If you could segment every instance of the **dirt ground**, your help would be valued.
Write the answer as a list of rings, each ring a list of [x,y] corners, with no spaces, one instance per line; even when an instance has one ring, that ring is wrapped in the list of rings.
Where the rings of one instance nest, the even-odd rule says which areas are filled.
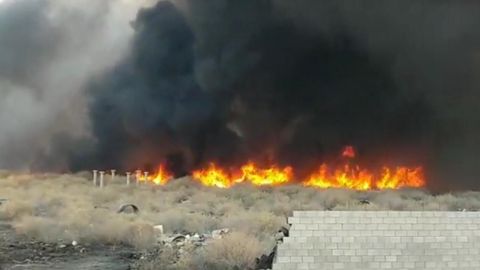
[[[140,255],[133,249],[125,246],[89,245],[84,246],[80,245],[73,246],[72,243],[44,243],[40,241],[36,241],[17,235],[9,224],[4,222],[0,222],[0,270],[41,270],[53,269],[76,270],[80,269],[123,270],[131,269],[130,265],[138,259]]]
[[[246,269],[255,267],[256,258],[270,254],[276,243],[276,232],[286,225],[286,218],[295,210],[351,210],[374,211],[380,210],[411,211],[478,211],[480,207],[480,192],[471,191],[441,194],[433,194],[425,190],[393,190],[360,192],[352,190],[322,190],[296,185],[283,186],[272,188],[261,188],[249,185],[239,185],[229,189],[207,188],[188,178],[174,180],[163,186],[155,186],[147,184],[132,184],[127,186],[125,176],[109,180],[105,188],[93,186],[91,173],[67,174],[39,174],[0,172],[0,269],[84,269],[121,270],[126,269],[157,270],[207,270]],[[213,232],[227,227],[231,234],[223,239],[202,242],[201,248],[164,248],[163,238],[177,235],[202,236],[213,236]],[[138,213],[119,213],[119,207],[128,204],[138,205]],[[159,239],[155,229],[159,224],[164,230]]]

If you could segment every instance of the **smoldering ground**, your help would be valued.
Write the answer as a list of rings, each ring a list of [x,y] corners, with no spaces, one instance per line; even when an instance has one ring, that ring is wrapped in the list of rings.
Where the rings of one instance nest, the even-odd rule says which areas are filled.
[[[231,237],[188,254],[182,261],[185,267],[169,268],[165,264],[170,261],[167,257],[158,260],[158,264],[146,269],[231,269],[220,265],[225,264],[231,267],[240,262],[254,263],[253,258],[269,252],[275,243],[274,235],[281,226],[286,226],[286,217],[291,216],[293,210],[394,210],[429,211],[433,210],[450,211],[466,210],[477,211],[480,207],[480,197],[478,192],[467,192],[435,195],[419,190],[382,191],[360,192],[348,190],[321,190],[294,185],[272,188],[262,188],[246,185],[238,185],[230,189],[206,188],[187,178],[171,182],[165,186],[136,185],[126,186],[124,177],[117,177],[114,182],[108,181],[108,185],[103,189],[94,187],[89,176],[85,179],[82,175],[26,174],[13,174],[6,172],[0,172],[0,199],[8,199],[0,205],[0,221],[11,223],[16,232],[37,241],[59,243],[76,241],[81,245],[90,244],[132,245],[140,251],[153,247],[156,240],[152,226],[162,224],[166,234],[183,233],[207,233],[219,228],[229,228],[235,234]],[[117,213],[119,206],[131,202],[141,209],[137,215]],[[209,267],[202,268],[207,262],[220,268]],[[225,250],[231,253],[223,256]]]

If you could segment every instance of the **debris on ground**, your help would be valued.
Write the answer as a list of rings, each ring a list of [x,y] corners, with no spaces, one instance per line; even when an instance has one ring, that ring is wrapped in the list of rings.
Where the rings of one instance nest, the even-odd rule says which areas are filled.
[[[140,255],[140,260],[136,263],[139,265],[151,263],[160,260],[158,258],[171,260],[171,265],[174,265],[186,256],[193,256],[199,249],[203,248],[213,241],[220,241],[228,234],[232,232],[229,228],[221,228],[205,234],[193,233],[163,235],[162,239],[155,248],[147,251]],[[288,226],[282,226],[274,236],[276,241],[276,244],[270,253],[266,253],[255,259],[254,263],[255,267],[250,270],[261,270],[272,269],[273,262],[275,258],[278,244],[283,241],[283,238],[289,236],[289,231]],[[136,267],[135,265],[130,269],[141,269],[141,267]],[[158,225],[161,230],[163,233],[163,226]]]
[[[125,205],[121,205],[117,212],[118,213],[133,213],[135,214],[139,212],[139,208],[136,205],[132,204],[123,204]]]
[[[371,203],[369,200],[365,199],[361,200],[358,202],[362,205],[370,205]]]
[[[279,230],[278,232],[281,233],[279,232],[284,233],[282,234],[286,237],[289,237],[289,229],[284,226],[282,226]]]
[[[155,231],[157,234],[162,235],[164,234],[164,229],[163,225],[156,225],[153,227]]]
[[[275,257],[276,251],[276,246],[273,251],[268,255],[265,255],[265,254],[258,258],[256,258],[256,263],[255,270],[272,269],[273,263]]]
[[[164,237],[164,229],[163,225],[156,225],[154,226],[153,226],[155,238],[156,238],[156,242],[161,242]]]
[[[213,230],[211,235],[213,239],[217,239],[215,240],[221,239],[230,232],[230,229],[226,228],[222,229],[216,230]]]
[[[285,228],[287,227],[282,226],[274,236],[276,243],[276,244],[283,243],[283,241],[284,237],[288,237],[289,235],[289,229]]]

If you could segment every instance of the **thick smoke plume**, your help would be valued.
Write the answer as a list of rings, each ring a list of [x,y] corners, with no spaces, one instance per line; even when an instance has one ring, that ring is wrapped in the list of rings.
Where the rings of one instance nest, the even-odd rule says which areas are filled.
[[[180,3],[160,2],[154,7],[140,12],[134,25],[136,32],[130,56],[105,76],[92,83],[91,117],[98,142],[95,164],[102,162],[108,166],[134,167],[166,160],[180,173],[211,160],[227,164],[253,159],[263,162],[289,163],[308,170],[320,160],[331,158],[346,144],[356,145],[367,163],[388,162],[426,165],[429,177],[436,187],[475,188],[474,180],[477,175],[479,145],[475,142],[480,134],[479,116],[477,107],[479,82],[476,75],[478,70],[479,19],[480,4],[466,1],[403,1],[399,3],[376,1],[366,4],[332,1],[300,1],[266,0],[224,1],[184,1]]]
[[[390,164],[426,165],[429,182],[433,188],[477,188],[480,117],[478,106],[479,86],[480,4],[473,1],[434,1],[368,2],[317,0],[290,1],[284,0],[205,0],[159,1],[156,5],[141,10],[130,26],[125,21],[126,16],[117,24],[102,29],[109,17],[102,9],[118,6],[118,1],[104,1],[91,5],[81,4],[90,16],[68,16],[69,21],[62,21],[63,12],[55,25],[42,32],[45,23],[33,20],[50,20],[50,8],[59,1],[23,1],[24,6],[38,4],[39,8],[17,8],[22,12],[33,13],[21,16],[1,14],[0,21],[27,20],[17,25],[31,24],[41,29],[14,31],[13,37],[28,39],[0,50],[1,57],[17,54],[15,65],[0,63],[1,75],[8,78],[7,92],[14,97],[0,117],[2,125],[10,120],[8,111],[18,111],[17,115],[27,115],[20,128],[10,123],[10,134],[2,129],[0,145],[18,159],[4,158],[4,165],[16,166],[29,156],[30,144],[17,142],[41,141],[43,132],[49,125],[69,131],[55,144],[57,152],[70,157],[68,167],[73,170],[95,167],[132,169],[166,162],[179,176],[211,160],[230,165],[252,159],[259,162],[289,164],[308,172],[321,161],[335,159],[340,149],[346,144],[358,146],[361,161],[367,165]],[[63,86],[72,84],[72,66],[81,66],[81,79],[72,93],[86,94],[87,114],[73,113],[73,117],[86,116],[84,131],[91,131],[92,139],[80,145],[71,142],[79,133],[61,121],[38,121],[32,114],[54,119],[42,112],[63,103]],[[87,58],[81,53],[88,44],[97,49],[98,39],[111,32],[134,33],[129,47],[129,35],[120,35],[123,39],[103,44],[103,49]],[[38,98],[52,94],[52,106],[35,106]],[[55,111],[65,119],[65,111],[74,112],[70,103]],[[50,69],[58,80],[45,79],[44,73]],[[19,52],[33,50],[22,46],[36,46],[33,51],[42,51],[33,55]],[[58,159],[50,159],[45,168],[58,165]],[[8,30],[2,21],[0,37]],[[67,39],[73,45],[60,50]],[[63,66],[56,61],[68,61]],[[76,103],[80,111],[86,108]]]

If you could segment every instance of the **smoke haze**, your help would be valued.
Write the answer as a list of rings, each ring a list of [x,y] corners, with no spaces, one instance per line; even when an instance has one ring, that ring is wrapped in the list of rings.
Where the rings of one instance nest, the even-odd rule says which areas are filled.
[[[416,1],[359,3],[352,1],[221,0],[160,2],[135,14],[139,6],[127,1],[91,1],[76,5],[36,0],[6,2],[0,6],[0,70],[1,81],[0,122],[0,166],[9,167],[37,165],[41,168],[66,168],[77,170],[95,167],[132,169],[165,161],[179,175],[213,160],[223,164],[235,164],[249,159],[293,165],[307,172],[324,159],[332,159],[345,144],[357,146],[363,162],[370,164],[385,163],[426,166],[429,182],[434,188],[479,189],[477,182],[480,146],[477,141],[480,136],[479,87],[480,4],[473,1]]]
[[[132,9],[141,5],[139,0],[136,5],[129,1],[80,1],[26,0],[7,0],[0,4],[0,167],[19,169],[48,169],[63,170],[68,169],[68,161],[69,151],[76,151],[78,141],[90,136],[85,93],[86,83],[95,75],[114,65],[126,53],[133,31],[128,25],[137,13]]]

